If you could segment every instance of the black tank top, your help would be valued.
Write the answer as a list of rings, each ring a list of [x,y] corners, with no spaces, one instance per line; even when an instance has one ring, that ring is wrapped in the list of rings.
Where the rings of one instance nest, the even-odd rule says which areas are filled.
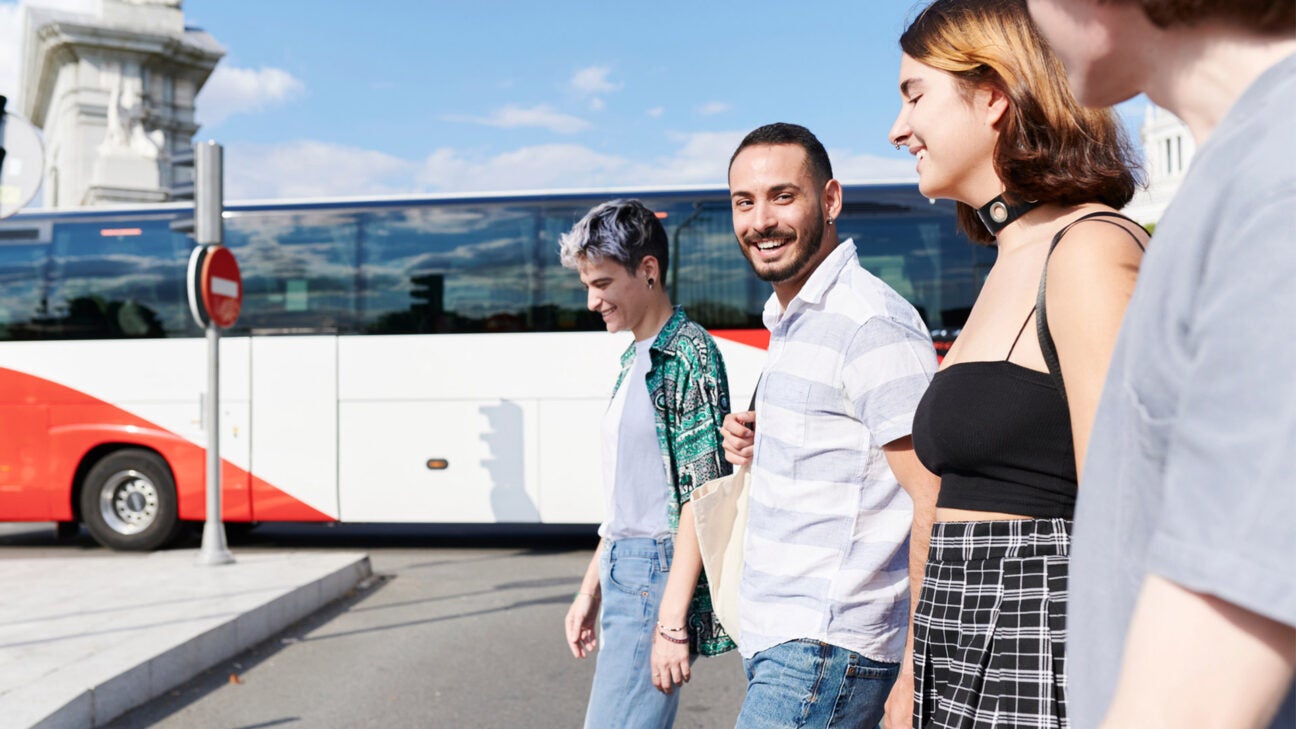
[[[1074,447],[1068,409],[1049,373],[1032,370],[1008,361],[974,361],[955,364],[935,374],[914,415],[913,441],[916,454],[927,468],[942,478],[937,507],[1018,514],[1037,518],[1072,517],[1077,489]]]
[[[974,361],[959,363],[937,372],[915,411],[912,437],[916,454],[925,467],[942,478],[937,507],[1016,514],[1037,518],[1073,518],[1077,487],[1076,459],[1069,412],[1059,376],[1031,369],[1007,361],[1036,310],[1032,309],[1003,361]],[[1093,218],[1123,228],[1142,250],[1144,245],[1126,227],[1102,218],[1126,218],[1108,213],[1093,213],[1070,223],[1053,239],[1053,247],[1074,223]],[[1047,338],[1047,321],[1039,322],[1042,343]]]

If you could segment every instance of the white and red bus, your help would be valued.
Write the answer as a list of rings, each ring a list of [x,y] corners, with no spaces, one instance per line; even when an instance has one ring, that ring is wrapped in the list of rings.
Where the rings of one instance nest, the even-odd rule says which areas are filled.
[[[224,521],[235,522],[297,521],[593,524],[601,520],[597,429],[626,339],[608,334],[590,311],[577,275],[559,264],[557,238],[593,205],[614,197],[637,197],[659,213],[673,243],[668,284],[674,300],[720,339],[736,404],[750,398],[768,339],[759,315],[770,288],[752,275],[734,240],[726,189],[673,189],[228,204],[225,239],[243,269],[244,301],[239,323],[222,338],[220,425]],[[184,521],[204,519],[205,340],[187,310],[185,274],[192,240],[172,225],[193,215],[191,203],[22,214],[0,223],[0,521],[83,522],[97,540],[113,548],[152,549],[171,541]],[[958,234],[952,205],[927,201],[913,185],[851,185],[838,226],[858,243],[861,263],[911,299],[940,341],[948,341],[962,324],[993,257]]]

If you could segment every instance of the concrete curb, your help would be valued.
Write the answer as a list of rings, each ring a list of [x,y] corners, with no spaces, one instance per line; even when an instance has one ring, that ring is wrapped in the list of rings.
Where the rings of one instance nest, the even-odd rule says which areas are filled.
[[[304,553],[280,555],[252,554],[239,557],[238,564],[193,571],[193,559],[183,553],[161,553],[188,570],[167,566],[177,573],[169,583],[182,596],[171,600],[164,584],[148,593],[154,605],[166,605],[171,614],[141,617],[159,621],[158,631],[147,625],[128,626],[121,631],[144,631],[144,636],[111,637],[117,644],[103,644],[102,636],[119,629],[99,625],[60,627],[59,631],[78,630],[82,632],[33,640],[37,650],[53,644],[60,656],[34,656],[33,669],[44,673],[0,694],[0,712],[5,726],[51,729],[98,727],[188,681],[196,675],[262,641],[339,598],[372,573],[368,555]],[[126,639],[149,644],[125,652],[119,644]],[[101,645],[84,647],[75,643],[99,637]],[[197,609],[213,609],[214,614],[192,616]],[[89,613],[113,612],[114,607],[97,607]],[[104,559],[130,560],[130,556]]]

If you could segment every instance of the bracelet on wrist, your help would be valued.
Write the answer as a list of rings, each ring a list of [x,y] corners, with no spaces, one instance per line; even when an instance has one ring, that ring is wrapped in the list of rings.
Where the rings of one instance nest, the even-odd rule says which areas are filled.
[[[674,633],[683,633],[687,632],[687,626],[675,627],[668,627],[662,623],[658,621],[658,626],[659,630]]]
[[[599,600],[599,596],[593,593],[581,591],[577,591],[573,597],[573,602],[581,596],[586,596],[596,601]]]
[[[686,645],[690,641],[686,638],[677,638],[666,633],[666,632],[659,630],[659,636],[670,643],[681,645]]]

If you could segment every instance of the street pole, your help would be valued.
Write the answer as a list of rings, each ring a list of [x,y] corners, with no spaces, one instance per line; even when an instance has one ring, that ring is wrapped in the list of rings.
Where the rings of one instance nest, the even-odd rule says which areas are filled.
[[[208,353],[208,386],[204,417],[208,442],[206,452],[206,512],[199,563],[205,565],[223,565],[236,561],[228,549],[222,518],[219,407],[219,327],[210,315],[205,329]],[[195,240],[201,246],[215,246],[223,244],[223,172],[222,147],[217,143],[209,141],[195,144],[194,152]]]

